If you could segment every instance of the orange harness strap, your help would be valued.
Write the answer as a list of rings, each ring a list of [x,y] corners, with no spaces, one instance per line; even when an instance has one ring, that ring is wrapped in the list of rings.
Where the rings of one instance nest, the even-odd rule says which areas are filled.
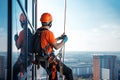
[[[52,70],[52,80],[55,80],[56,74],[57,71],[56,66],[58,63],[54,57],[52,56],[50,57],[49,57],[48,61],[49,63],[53,63]]]
[[[52,67],[52,80],[55,80],[57,70],[56,69],[56,65],[55,63]]]

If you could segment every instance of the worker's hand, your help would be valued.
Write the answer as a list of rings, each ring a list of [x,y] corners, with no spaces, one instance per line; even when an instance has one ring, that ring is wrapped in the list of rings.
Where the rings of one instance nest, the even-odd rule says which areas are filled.
[[[14,36],[14,40],[17,41],[18,39],[18,34],[15,34]]]
[[[56,38],[58,40],[59,40],[63,39],[64,33],[62,35]]]
[[[66,43],[68,39],[67,35],[64,35],[63,38],[64,43]]]
[[[59,37],[56,38],[57,41],[63,39],[61,36]]]

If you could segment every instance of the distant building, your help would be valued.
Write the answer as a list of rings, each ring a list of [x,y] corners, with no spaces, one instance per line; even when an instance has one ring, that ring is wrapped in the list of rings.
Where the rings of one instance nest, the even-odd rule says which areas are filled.
[[[0,56],[0,80],[5,80],[5,57],[4,56]]]
[[[73,72],[74,75],[79,76],[86,77],[90,77],[92,74],[92,70],[93,72],[92,67],[93,67],[92,64],[82,64],[79,66],[71,66],[71,68]]]
[[[116,61],[117,63],[116,58],[116,56],[112,55],[95,55],[97,56],[93,56],[93,80],[118,80],[118,71]]]
[[[118,67],[118,80],[120,80],[120,67]],[[120,60],[118,60],[118,62],[117,66],[120,66]]]

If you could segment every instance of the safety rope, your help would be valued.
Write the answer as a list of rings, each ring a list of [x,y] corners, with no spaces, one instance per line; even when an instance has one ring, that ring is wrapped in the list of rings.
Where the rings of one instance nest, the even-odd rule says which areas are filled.
[[[64,14],[64,33],[65,35],[66,23],[66,12],[67,4],[67,0],[65,0],[65,4],[63,5],[65,5]],[[65,46],[64,44],[63,53],[63,62],[64,64],[64,60],[65,50]]]
[[[66,16],[67,4],[67,0],[64,0],[64,33],[62,34],[65,34],[66,24]],[[63,73],[63,68],[64,68],[62,64],[61,66],[62,62],[60,65],[60,78],[63,80],[64,80]],[[64,63],[65,50],[65,43],[64,46],[60,49],[63,50],[63,55],[60,57],[64,57],[62,59],[63,65]],[[60,50],[60,52],[61,52],[61,51]]]
[[[63,66],[61,61],[62,57],[62,53],[63,49],[64,46],[63,45],[59,51],[58,55],[57,55],[59,58],[60,62],[59,63],[60,69],[59,80],[63,80]]]
[[[64,9],[64,34],[65,34],[66,22],[66,14],[67,4],[67,0],[65,0],[64,5],[65,6]]]

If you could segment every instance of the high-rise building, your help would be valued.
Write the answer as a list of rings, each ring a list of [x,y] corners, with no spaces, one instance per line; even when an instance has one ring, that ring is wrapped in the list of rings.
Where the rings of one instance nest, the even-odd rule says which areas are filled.
[[[118,71],[116,61],[116,56],[112,55],[97,55],[93,56],[93,80],[118,80]]]

